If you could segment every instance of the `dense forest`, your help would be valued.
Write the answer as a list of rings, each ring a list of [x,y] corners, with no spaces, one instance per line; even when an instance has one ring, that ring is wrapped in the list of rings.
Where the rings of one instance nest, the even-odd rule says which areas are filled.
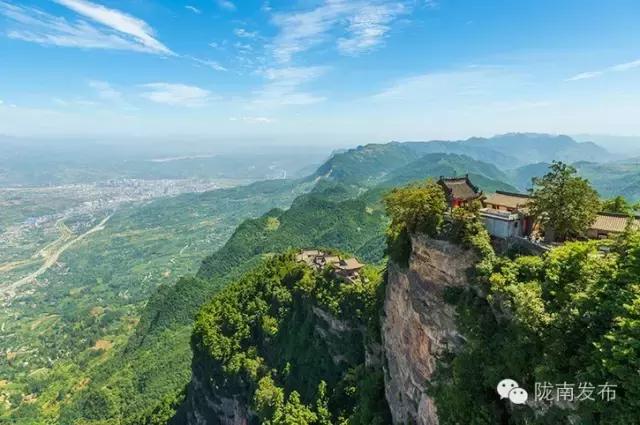
[[[143,307],[141,292],[128,313],[104,311],[77,327],[94,345],[100,334],[126,321],[126,334],[115,340],[113,351],[90,350],[75,363],[61,362],[51,369],[44,367],[25,377],[20,392],[38,395],[37,401],[26,403],[15,397],[10,404],[21,406],[6,416],[13,424],[166,424],[178,410],[177,422],[184,414],[194,366],[200,364],[232,386],[223,390],[244,397],[259,422],[278,424],[292,415],[298,423],[390,423],[381,391],[382,369],[362,365],[370,342],[375,340],[386,257],[401,267],[407,266],[411,249],[408,236],[417,233],[448,240],[477,252],[480,260],[470,282],[476,289],[447,295],[459,311],[459,329],[469,343],[462,351],[446,354],[430,392],[437,402],[443,423],[498,423],[506,417],[514,423],[555,423],[568,416],[564,406],[549,405],[541,417],[524,408],[514,409],[495,399],[495,378],[500,375],[527,376],[522,382],[532,389],[537,381],[590,379],[594,386],[617,381],[619,401],[638,391],[633,368],[637,363],[637,292],[632,279],[638,268],[638,236],[631,232],[613,241],[571,242],[544,255],[531,257],[519,252],[495,253],[474,209],[458,209],[444,220],[444,199],[438,186],[423,179],[466,174],[485,191],[517,190],[509,175],[492,165],[460,154],[423,152],[421,144],[370,145],[335,155],[311,177],[299,181],[273,182],[225,193],[243,195],[263,186],[284,202],[299,194],[288,209],[277,208],[239,224],[222,247],[204,258],[197,272],[156,288]],[[338,249],[371,264],[369,283],[350,294],[328,275],[308,270],[291,260],[291,252],[308,247]],[[316,345],[307,328],[314,325],[313,305],[362,331],[356,337],[332,341],[345,351],[348,361],[339,367],[320,360],[317,372],[305,381],[299,369],[316,358],[329,359],[332,347]],[[180,211],[194,213],[200,198],[211,200],[206,208],[213,209],[219,196],[214,193],[181,198],[178,205],[165,200],[129,214],[153,228],[171,220],[180,226]],[[622,403],[597,403],[576,409],[570,414],[588,423],[616,423],[628,419],[638,406],[621,409]],[[602,210],[633,214],[635,203],[615,197],[597,206]],[[233,195],[221,207],[233,222]],[[108,266],[94,258],[96,281]],[[131,221],[116,216],[125,232]],[[242,332],[228,332],[242,324]],[[557,344],[563,338],[573,346]],[[95,284],[92,292],[106,287]]]
[[[346,283],[327,270],[319,271],[296,261],[292,253],[277,256],[268,260],[225,289],[201,309],[195,324],[193,344],[197,359],[206,358],[204,371],[214,392],[226,396],[234,395],[253,410],[252,422],[269,424],[318,423],[384,424],[390,421],[385,406],[381,369],[365,365],[365,348],[379,339],[378,316],[383,296],[381,271],[374,267],[366,267],[360,279],[353,283]],[[188,403],[173,422],[181,423],[180,416],[190,416]],[[204,392],[191,386],[188,391]],[[217,423],[215,418],[210,418],[210,423]]]

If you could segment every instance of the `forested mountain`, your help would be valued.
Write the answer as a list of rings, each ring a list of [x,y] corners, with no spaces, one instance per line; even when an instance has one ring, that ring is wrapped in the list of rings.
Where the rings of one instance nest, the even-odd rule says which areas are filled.
[[[575,164],[580,174],[592,181],[594,185],[603,197],[612,197],[621,195],[633,201],[640,201],[640,158],[605,163],[605,164],[581,162]]]
[[[483,224],[472,215],[454,214],[450,222],[444,219],[445,206],[444,194],[430,198],[428,191],[440,191],[437,185],[401,189],[393,199],[404,207],[391,212],[392,229],[410,233],[410,251],[389,260],[383,282],[371,270],[363,280],[348,283],[335,280],[330,269],[317,270],[295,261],[292,253],[280,254],[263,262],[212,298],[199,312],[192,342],[195,353],[191,382],[172,425],[242,423],[253,424],[403,424],[407,423],[568,425],[575,423],[612,425],[637,423],[640,350],[637,345],[640,295],[635,279],[639,267],[640,233],[631,231],[611,240],[567,243],[542,255],[502,255],[494,250]],[[517,378],[514,383],[525,397],[500,399],[499,384],[505,376]],[[552,390],[559,386],[590,391],[589,398],[565,398]],[[428,206],[415,204],[411,196],[421,192]],[[540,392],[540,384],[551,387],[549,394]]]
[[[205,418],[208,424],[218,424],[221,417],[235,418],[250,417],[250,423],[268,423],[289,417],[287,423],[333,423],[339,416],[353,424],[386,424],[391,419],[385,402],[381,367],[367,356],[365,345],[379,343],[379,330],[376,319],[382,300],[382,277],[379,268],[368,266],[361,272],[367,279],[347,285],[329,272],[313,269],[296,261],[293,252],[267,260],[224,290],[202,309],[197,318],[193,341],[195,354],[194,365],[198,370],[188,389],[189,399],[183,403],[172,424],[187,424]],[[236,400],[233,405],[224,403],[229,397]]]
[[[223,198],[215,192],[181,197],[178,204],[171,199],[154,202],[144,208],[129,211],[131,219],[158,231],[167,226],[180,230],[183,217],[200,216],[204,208],[213,211],[224,209],[226,220],[232,222],[235,201],[247,217],[267,205],[264,198],[273,197],[282,206],[240,223],[224,244],[213,252],[201,252],[202,263],[196,272],[173,281],[173,276],[152,293],[146,305],[129,325],[127,342],[120,341],[108,356],[92,351],[82,361],[81,368],[63,363],[33,385],[39,396],[37,403],[25,404],[10,417],[18,424],[29,424],[37,417],[45,417],[63,424],[98,424],[118,418],[119,424],[164,424],[180,404],[190,379],[192,354],[189,342],[195,318],[202,307],[223,289],[272,255],[307,247],[326,247],[347,252],[368,263],[380,265],[385,253],[385,230],[388,223],[381,200],[391,188],[428,178],[469,174],[472,180],[486,192],[501,190],[516,191],[523,176],[542,170],[543,164],[529,164],[525,170],[509,171],[503,166],[547,158],[545,150],[557,137],[539,135],[506,135],[481,142],[478,138],[460,142],[396,143],[363,146],[335,154],[308,178],[259,183],[246,188],[231,189]],[[588,157],[598,150],[592,146],[579,144],[560,136],[558,155]],[[127,225],[127,220],[115,217],[125,233],[138,229]],[[350,413],[356,412],[358,402],[352,400]],[[252,193],[259,197],[253,202],[245,198]],[[214,230],[203,228],[202,231],[218,235]],[[313,386],[320,386],[320,380],[314,380]],[[518,141],[524,139],[522,151]],[[339,409],[331,411],[339,416]]]
[[[133,336],[122,353],[90,372],[92,384],[85,390],[78,393],[62,409],[63,423],[73,423],[74,418],[84,417],[88,400],[93,397],[104,398],[100,388],[115,388],[109,397],[115,404],[112,413],[105,416],[110,417],[115,412],[127,412],[127,420],[135,423],[158,409],[167,408],[179,398],[179,394],[188,381],[190,352],[188,342],[195,313],[202,304],[234,278],[239,276],[261,260],[265,254],[306,247],[331,247],[355,254],[358,258],[375,263],[382,259],[385,247],[384,234],[386,219],[380,201],[383,194],[394,184],[471,170],[476,172],[482,189],[513,188],[496,179],[504,175],[493,166],[463,156],[436,154],[415,159],[408,156],[400,162],[391,161],[384,168],[383,154],[377,169],[385,177],[372,179],[368,159],[377,157],[375,144],[372,152],[367,148],[354,151],[356,156],[363,155],[367,166],[362,166],[355,160],[346,160],[344,173],[312,179],[317,187],[312,193],[298,197],[288,210],[273,210],[260,218],[246,221],[239,226],[224,247],[204,260],[196,277],[180,279],[174,286],[162,286],[150,299]]]
[[[337,154],[318,169],[317,176],[323,176],[349,183],[354,182],[374,184],[385,178],[386,174],[393,170],[409,164],[428,154],[450,154],[463,155],[484,163],[493,165],[501,170],[507,170],[530,164],[558,160],[567,162],[584,161],[604,162],[615,157],[604,149],[592,143],[579,143],[567,136],[554,136],[543,134],[521,134],[517,133],[497,136],[488,139],[476,138],[460,141],[396,142],[385,144],[371,144]],[[496,178],[501,173],[497,169],[489,171],[489,177]]]
[[[557,161],[570,162],[582,161],[603,162],[616,158],[605,149],[591,142],[577,142],[569,136],[561,135],[556,136],[532,133],[512,133],[488,138],[471,138],[461,143],[479,150],[487,149],[496,151],[508,156],[514,161],[510,165],[506,164],[500,168],[509,169],[522,164]]]

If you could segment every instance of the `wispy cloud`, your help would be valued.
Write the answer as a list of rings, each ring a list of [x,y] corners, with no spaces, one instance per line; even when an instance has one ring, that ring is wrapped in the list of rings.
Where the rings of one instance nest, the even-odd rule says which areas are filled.
[[[238,28],[234,29],[234,34],[239,37],[244,38],[256,38],[258,35],[258,33],[254,31],[247,31],[246,29],[242,28]]]
[[[235,4],[232,1],[228,0],[217,0],[216,2],[220,8],[229,11],[235,11],[237,8]]]
[[[261,105],[270,107],[274,107],[292,105],[307,105],[322,102],[325,98],[300,89],[302,86],[317,79],[327,71],[326,67],[315,66],[317,67],[296,67],[270,68],[260,72],[267,81],[266,85],[258,91],[252,103],[255,105]]]
[[[218,62],[213,60],[200,59],[195,57],[189,56],[187,57],[198,64],[212,69],[216,71],[225,72],[229,70]]]
[[[110,9],[84,0],[53,0],[59,4],[68,8],[91,21],[80,19],[72,21],[42,11],[31,7],[13,5],[0,0],[0,13],[8,18],[11,24],[6,34],[11,38],[42,44],[69,47],[128,50],[166,55],[172,55],[172,51],[156,39],[153,30],[146,22],[114,9]]]
[[[202,12],[201,10],[194,6],[190,5],[185,5],[184,8],[196,14],[201,14]]]
[[[62,107],[94,107],[99,105],[98,102],[81,98],[66,99],[58,98],[53,98],[52,100],[55,105]]]
[[[270,118],[264,117],[258,117],[246,116],[244,117],[231,117],[230,116],[229,121],[246,123],[249,124],[269,124],[274,122],[274,120]]]
[[[122,93],[114,88],[111,84],[105,81],[93,80],[87,82],[89,86],[95,90],[99,98],[104,100],[113,101],[120,100],[122,97]]]
[[[196,86],[181,84],[177,84],[160,82],[155,83],[145,84],[141,86],[145,91],[140,95],[144,98],[156,103],[164,104],[173,106],[196,107],[200,107],[206,105],[213,97],[211,92]]]
[[[349,24],[348,28],[349,36],[338,39],[338,48],[343,54],[353,55],[368,51],[380,44],[385,36],[391,29],[389,24],[406,11],[404,5],[397,3],[373,5],[366,6],[359,10],[357,14],[349,18]]]
[[[331,40],[331,33],[338,28],[343,29],[344,35],[337,40],[338,49],[344,54],[356,54],[372,49],[381,43],[391,28],[390,24],[401,15],[409,11],[403,2],[386,0],[365,1],[361,0],[325,0],[318,6],[308,11],[274,14],[273,23],[281,30],[274,42],[272,47],[275,58],[281,62],[289,62],[294,55],[308,50],[315,46]]]
[[[433,9],[437,9],[439,6],[440,5],[438,0],[424,0],[424,5],[428,8]]]
[[[633,61],[615,65],[599,70],[580,73],[569,78],[565,81],[576,81],[596,78],[610,73],[621,72],[631,70],[636,68],[640,68],[640,59]]]
[[[84,0],[53,0],[58,3],[74,11],[79,14],[91,19],[122,34],[126,34],[150,51],[166,54],[171,54],[170,50],[155,38],[154,30],[145,22],[141,20],[114,9],[110,9],[100,5]]]
[[[540,101],[519,98],[529,83],[528,76],[507,68],[487,66],[472,66],[449,71],[434,72],[400,79],[387,88],[367,99],[382,102],[411,105],[418,104],[422,105],[481,104],[491,101],[513,104],[514,98],[522,106],[526,102],[532,105],[541,105]]]

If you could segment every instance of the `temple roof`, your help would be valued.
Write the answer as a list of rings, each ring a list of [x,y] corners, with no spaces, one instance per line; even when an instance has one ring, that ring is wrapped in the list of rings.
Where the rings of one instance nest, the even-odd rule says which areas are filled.
[[[341,269],[346,271],[350,271],[357,270],[361,269],[364,265],[358,262],[358,260],[354,258],[348,258],[350,259],[341,260],[338,266]]]
[[[529,195],[500,191],[498,191],[495,193],[487,195],[484,201],[485,204],[490,204],[494,205],[503,206],[512,209],[519,209],[524,211],[527,210],[526,206],[529,201],[530,197]]]
[[[471,200],[477,198],[483,194],[469,179],[467,175],[466,177],[447,178],[441,177],[439,182],[446,190],[450,197],[466,201],[467,200]]]
[[[624,232],[629,221],[629,217],[623,214],[599,213],[595,222],[590,226],[590,230],[600,231],[614,233],[620,233]],[[636,229],[640,229],[640,219],[636,217],[634,222],[634,226]]]

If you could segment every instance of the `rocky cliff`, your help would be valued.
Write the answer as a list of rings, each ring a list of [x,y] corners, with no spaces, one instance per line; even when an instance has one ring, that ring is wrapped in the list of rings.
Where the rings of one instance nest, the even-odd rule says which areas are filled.
[[[192,378],[187,389],[187,396],[169,425],[246,425],[257,422],[253,413],[249,409],[248,389],[243,387],[240,382],[231,382],[220,379],[219,375],[213,372],[220,368],[215,364],[207,353],[202,350],[194,350],[194,358],[192,364]]]
[[[438,425],[436,406],[426,393],[426,387],[435,370],[438,355],[448,348],[454,349],[463,341],[456,329],[454,307],[443,301],[446,287],[464,287],[468,285],[468,272],[477,259],[473,253],[448,242],[413,236],[411,256],[408,269],[403,269],[389,262],[382,331],[383,348],[386,359],[385,376],[385,391],[394,424]]]
[[[375,359],[375,346],[365,353],[365,328],[352,322],[340,319],[318,306],[310,304],[299,304],[294,307],[282,339],[274,340],[268,349],[263,347],[262,353],[268,362],[278,370],[279,363],[293,362],[309,357],[309,351],[317,352],[305,365],[316,369],[311,371],[307,368],[291,370],[290,374],[311,375],[320,375],[333,386],[337,386],[337,380],[350,369],[363,363],[374,364],[378,368],[382,367]],[[261,423],[256,413],[251,410],[254,387],[247,379],[222,374],[220,364],[211,358],[196,340],[194,344],[194,358],[192,364],[192,378],[187,390],[187,395],[170,425],[256,425]],[[286,353],[282,347],[288,345],[292,338],[299,338],[301,332],[307,335],[306,342],[300,350],[293,353]],[[304,376],[300,376],[297,380],[305,380]]]
[[[304,403],[313,407],[319,382],[324,380],[329,392],[329,408],[334,419],[349,417],[352,424],[361,424],[378,423],[438,425],[438,417],[434,403],[427,394],[427,386],[436,368],[438,356],[447,349],[454,349],[463,342],[457,330],[454,306],[445,303],[446,288],[468,286],[468,274],[478,259],[474,253],[449,242],[418,236],[412,238],[412,250],[407,270],[389,261],[385,292],[375,291],[376,305],[384,304],[378,337],[377,326],[365,326],[364,316],[376,323],[380,313],[377,307],[371,311],[364,308],[374,300],[373,293],[362,298],[366,286],[345,286],[316,275],[316,287],[311,298],[303,288],[311,282],[300,275],[298,284],[291,281],[290,274],[280,278],[278,285],[267,293],[281,294],[286,290],[292,297],[271,298],[264,291],[252,292],[251,288],[263,288],[262,282],[272,282],[262,275],[255,282],[237,286],[240,295],[228,294],[212,305],[218,306],[203,314],[193,340],[194,355],[192,380],[187,390],[187,395],[172,425],[251,425],[260,423],[265,413],[253,411],[259,376],[272,376],[276,385],[288,392],[296,390]],[[242,346],[231,346],[233,355],[245,365],[238,368],[234,362],[215,360],[209,352],[217,347],[204,348],[202,339],[208,332],[210,337],[222,336],[218,343],[232,339]],[[236,317],[243,316],[242,325],[249,324],[244,340],[233,332],[222,334],[215,329],[227,329],[240,319],[228,323],[224,316]],[[265,333],[265,324],[272,323],[263,316],[267,311],[281,315],[275,332]],[[332,314],[327,306],[331,299],[337,302],[339,314]],[[243,302],[248,303],[234,314],[228,313]],[[254,313],[254,308],[261,308],[263,317]],[[230,372],[233,367],[246,372]]]

